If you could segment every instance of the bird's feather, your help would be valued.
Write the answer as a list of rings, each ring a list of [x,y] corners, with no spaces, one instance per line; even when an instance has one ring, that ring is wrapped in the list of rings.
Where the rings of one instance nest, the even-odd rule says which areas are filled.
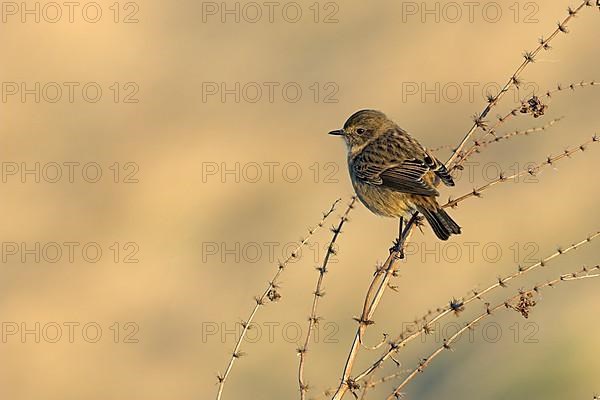
[[[443,174],[439,177],[446,183],[450,177],[445,168],[438,160],[431,156],[413,139],[406,132],[393,128],[365,147],[351,159],[351,167],[356,178],[368,184],[389,188],[403,193],[430,196],[440,195],[431,182],[424,178],[429,171]],[[407,154],[411,154],[411,158],[407,158]]]

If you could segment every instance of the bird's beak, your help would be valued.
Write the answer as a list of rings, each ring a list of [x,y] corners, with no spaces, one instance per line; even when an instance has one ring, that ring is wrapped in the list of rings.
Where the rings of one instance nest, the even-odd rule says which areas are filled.
[[[340,130],[336,130],[329,132],[329,135],[343,136],[344,134],[344,130],[342,129],[338,129]]]

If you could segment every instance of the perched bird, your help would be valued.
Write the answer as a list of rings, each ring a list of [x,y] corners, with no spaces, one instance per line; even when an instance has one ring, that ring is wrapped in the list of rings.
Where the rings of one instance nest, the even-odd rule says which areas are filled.
[[[453,234],[460,234],[461,230],[457,223],[441,208],[436,199],[439,194],[436,187],[440,180],[447,186],[454,186],[453,180],[445,166],[405,131],[381,112],[373,110],[361,110],[352,115],[345,123],[343,129],[333,131],[329,134],[341,136],[345,139],[348,151],[348,167],[353,186],[360,200],[370,211],[381,216],[401,218],[415,211],[421,213],[426,219],[439,239],[446,240]]]

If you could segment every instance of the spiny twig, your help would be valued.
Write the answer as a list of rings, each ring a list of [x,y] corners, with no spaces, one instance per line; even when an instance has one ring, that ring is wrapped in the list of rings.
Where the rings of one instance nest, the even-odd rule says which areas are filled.
[[[307,333],[303,346],[297,349],[298,354],[300,358],[298,373],[298,380],[301,400],[305,399],[309,386],[304,379],[304,371],[307,354],[313,330],[320,320],[317,314],[317,309],[320,298],[324,296],[322,285],[324,280],[325,275],[328,271],[327,268],[330,257],[336,251],[334,247],[337,239],[341,233],[343,225],[348,221],[348,215],[354,207],[357,197],[353,196],[347,208],[341,217],[337,227],[332,227],[331,230],[333,233],[332,238],[329,244],[321,266],[317,268],[319,275],[313,297],[311,313],[309,319]]]
[[[588,86],[598,86],[600,83],[595,81],[582,81],[570,84],[565,86],[565,85],[558,84],[555,89],[547,90],[544,95],[545,98],[551,98],[554,93],[565,91],[569,90],[574,91],[578,88],[584,88]]]
[[[382,377],[378,379],[373,379],[365,381],[362,385],[362,392],[360,398],[362,400],[366,399],[366,396],[369,390],[379,385],[399,377],[412,371],[409,369],[404,369],[404,370]]]
[[[403,256],[404,247],[406,242],[411,236],[414,226],[416,226],[419,220],[418,213],[414,213],[411,218],[402,231],[400,237],[394,246],[390,249],[390,253],[387,259],[382,266],[377,269],[366,294],[361,317],[355,319],[359,324],[344,367],[340,384],[331,400],[338,400],[342,398],[348,390],[353,392],[360,387],[356,380],[351,379],[352,372],[361,344],[362,338],[367,327],[375,323],[372,318],[380,302],[392,276],[394,276],[399,266],[399,261]]]
[[[415,378],[417,374],[424,371],[436,357],[445,350],[452,350],[451,345],[466,331],[474,328],[477,323],[493,314],[493,312],[502,308],[515,310],[527,318],[530,309],[537,304],[532,298],[544,288],[553,287],[563,282],[574,281],[600,277],[600,273],[591,273],[600,270],[600,266],[598,265],[590,269],[585,267],[579,271],[561,276],[546,283],[534,286],[532,289],[525,291],[520,290],[518,294],[494,306],[486,305],[486,310],[470,321],[453,335],[443,341],[443,344],[435,350],[427,357],[421,360],[419,364],[394,390],[386,399],[391,400],[397,399],[403,389],[409,382]]]
[[[506,140],[510,139],[517,136],[527,136],[533,133],[537,133],[546,131],[564,118],[563,117],[553,119],[546,124],[541,126],[535,127],[530,128],[525,130],[516,130],[512,132],[501,135],[492,135],[495,137],[493,139],[485,140],[475,140],[473,146],[468,149],[465,153],[460,159],[460,165],[464,164],[472,155],[476,153],[480,153],[482,149],[490,145]]]
[[[316,231],[323,227],[326,220],[334,211],[341,199],[337,199],[332,205],[329,210],[324,213],[316,228],[310,228],[308,234],[301,240],[299,244],[284,261],[279,263],[278,269],[269,283],[262,295],[255,298],[255,304],[248,318],[242,324],[243,329],[240,336],[237,341],[224,373],[217,376],[218,382],[218,389],[216,399],[220,400],[223,392],[224,386],[229,376],[235,361],[243,355],[240,349],[248,331],[260,307],[266,304],[267,299],[271,301],[277,301],[281,296],[277,291],[278,285],[277,283],[278,279],[283,272],[290,261],[298,257],[298,252],[305,246]]]
[[[550,99],[555,92],[564,92],[567,88],[573,91],[577,88],[581,88],[589,86],[599,86],[598,82],[592,81],[582,81],[578,83],[572,83],[567,86],[558,85],[556,89],[546,91],[546,93],[540,97],[533,95],[529,99],[522,101],[519,106],[509,111],[506,115],[498,117],[496,122],[493,126],[484,128],[486,132],[482,138],[473,141],[466,151],[462,152],[451,168],[452,171],[460,168],[463,163],[474,153],[478,151],[480,147],[487,137],[494,137],[487,142],[495,141],[498,137],[496,134],[497,129],[508,120],[515,116],[534,113],[534,116],[542,110],[546,109],[545,99]]]
[[[437,147],[428,149],[428,150],[432,152],[437,152],[445,149],[449,149],[452,147],[449,145],[442,145]]]
[[[406,331],[402,332],[397,339],[389,343],[390,348],[377,360],[369,367],[354,378],[357,381],[362,380],[371,374],[387,360],[410,342],[422,335],[431,332],[431,326],[449,314],[462,312],[468,304],[475,300],[499,287],[506,287],[508,282],[518,277],[539,267],[546,266],[549,262],[558,257],[568,253],[590,242],[600,236],[600,231],[599,231],[578,242],[571,245],[565,248],[560,248],[550,255],[537,262],[526,267],[519,266],[515,272],[503,278],[499,278],[497,281],[481,291],[473,291],[473,294],[458,300],[454,297],[446,306],[437,308],[437,314],[434,318],[427,322],[418,330]]]
[[[485,146],[505,140],[509,139],[516,136],[526,136],[532,134],[530,133],[535,133],[542,132],[550,128],[557,123],[565,117],[559,117],[552,120],[542,126],[534,127],[524,130],[516,130],[512,132],[502,135],[496,137],[487,141],[480,142],[480,146]]]
[[[542,162],[525,170],[523,170],[509,176],[504,175],[504,173],[499,174],[498,178],[492,180],[486,184],[474,189],[470,192],[463,195],[455,199],[450,198],[447,203],[442,206],[443,208],[450,207],[454,208],[461,202],[470,197],[481,197],[482,192],[500,183],[515,180],[522,176],[529,175],[534,176],[541,170],[549,166],[552,166],[556,162],[568,157],[577,152],[586,150],[586,146],[600,141],[598,136],[594,135],[591,139],[585,142],[580,145],[569,150],[565,150],[557,156],[549,156]]]
[[[474,118],[474,123],[455,150],[452,155],[445,164],[449,168],[456,158],[461,154],[462,150],[477,129],[485,126],[485,118],[490,111],[495,107],[503,96],[513,85],[518,87],[520,83],[520,77],[522,73],[528,65],[534,62],[537,55],[542,50],[546,51],[550,49],[550,44],[553,39],[561,33],[568,33],[567,26],[570,21],[574,18],[583,7],[592,5],[592,0],[584,0],[577,8],[573,9],[569,8],[568,16],[561,22],[559,22],[557,27],[550,35],[547,39],[541,38],[539,41],[539,46],[533,51],[524,53],[522,62],[498,94],[489,97],[487,105],[481,113]]]

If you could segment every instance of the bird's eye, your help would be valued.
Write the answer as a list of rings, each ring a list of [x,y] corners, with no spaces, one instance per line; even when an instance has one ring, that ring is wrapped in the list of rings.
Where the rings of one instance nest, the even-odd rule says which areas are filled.
[[[359,134],[363,134],[365,133],[365,129],[361,128],[359,128],[355,131]]]

